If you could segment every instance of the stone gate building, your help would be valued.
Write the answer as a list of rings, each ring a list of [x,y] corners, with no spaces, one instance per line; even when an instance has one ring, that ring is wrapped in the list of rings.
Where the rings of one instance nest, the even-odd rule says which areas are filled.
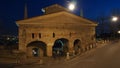
[[[89,45],[95,42],[95,37],[94,39],[95,31],[95,27],[98,25],[94,22],[79,16],[77,16],[71,13],[66,9],[63,7],[59,5],[55,4],[55,5],[50,6],[46,8],[45,9],[44,7],[45,11],[44,15],[35,17],[22,20],[17,21],[17,23],[19,27],[19,50],[20,50],[26,53],[27,57],[38,57],[51,56],[58,51],[62,53],[64,56],[68,51],[71,55],[74,51],[77,54],[81,49],[83,50]]]

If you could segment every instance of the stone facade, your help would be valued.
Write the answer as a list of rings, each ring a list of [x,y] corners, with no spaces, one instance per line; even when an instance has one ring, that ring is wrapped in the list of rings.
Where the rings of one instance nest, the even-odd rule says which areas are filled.
[[[45,8],[46,12],[44,15],[31,18],[17,21],[17,23],[19,27],[19,50],[20,50],[26,53],[28,57],[32,57],[39,56],[37,57],[52,56],[53,54],[53,46],[55,45],[55,41],[57,40],[61,40],[65,46],[65,44],[68,48],[67,52],[72,53],[74,51],[78,52],[77,51],[77,48],[83,49],[87,46],[95,42],[95,37],[94,39],[95,32],[95,28],[97,25],[96,23],[87,19],[83,18],[79,16],[77,16],[69,12],[64,8],[58,5],[52,5],[52,6]],[[65,43],[63,42],[66,40],[67,40],[67,44]],[[56,47],[58,45],[57,43]],[[37,51],[38,54],[36,54]],[[52,9],[53,7],[53,11]],[[35,48],[37,49],[34,49]],[[35,54],[34,52],[35,51]]]

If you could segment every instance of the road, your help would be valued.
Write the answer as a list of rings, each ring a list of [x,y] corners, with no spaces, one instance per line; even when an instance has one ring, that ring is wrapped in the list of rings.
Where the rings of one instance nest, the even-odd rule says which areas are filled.
[[[63,63],[62,65],[57,65],[54,67],[51,68],[120,68],[120,42],[115,42],[104,46],[100,48],[94,49],[81,56],[74,59],[68,62]]]
[[[87,53],[85,53],[87,54],[81,57],[83,58],[76,58],[71,62],[67,63],[69,64],[65,66],[70,66],[67,68],[120,68],[120,42],[114,42],[116,43],[112,43],[104,46],[100,48],[95,49]]]
[[[76,58],[73,59],[68,61],[65,61],[61,63],[57,62],[59,63],[53,64],[51,63],[46,65],[42,64],[44,65],[35,64],[37,65],[30,64],[32,65],[21,65],[13,67],[15,68],[120,68],[120,42],[113,42],[115,43],[108,44],[104,46],[99,47],[91,50],[81,55],[76,57]]]

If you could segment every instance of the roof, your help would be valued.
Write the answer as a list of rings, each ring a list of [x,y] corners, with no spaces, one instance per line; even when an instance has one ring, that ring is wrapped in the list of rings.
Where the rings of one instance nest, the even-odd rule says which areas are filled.
[[[72,12],[64,11],[58,11],[60,12],[56,12],[48,14],[47,14],[40,16],[38,16],[26,19],[17,21],[17,24],[48,24],[52,23],[50,24],[54,23],[52,24],[58,23],[56,24],[66,23],[79,24],[88,24],[92,25],[90,24],[97,26],[97,23],[88,19],[81,17],[71,13]],[[65,8],[60,6],[56,4],[51,6],[50,6],[45,9],[49,9],[48,8],[50,9],[52,7],[59,7],[63,9],[61,10],[67,10]]]
[[[59,12],[64,11],[68,11],[69,13],[69,10],[65,8],[64,7],[57,4],[53,4],[55,5],[51,5],[47,7],[43,8],[45,10],[45,14],[49,14]]]

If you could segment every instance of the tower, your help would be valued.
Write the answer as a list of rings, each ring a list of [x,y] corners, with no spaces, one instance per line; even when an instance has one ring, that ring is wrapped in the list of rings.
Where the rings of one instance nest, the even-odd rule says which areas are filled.
[[[28,4],[25,4],[24,11],[24,19],[27,19],[28,17],[27,5]]]
[[[83,17],[83,9],[81,8],[80,12],[80,16]]]

